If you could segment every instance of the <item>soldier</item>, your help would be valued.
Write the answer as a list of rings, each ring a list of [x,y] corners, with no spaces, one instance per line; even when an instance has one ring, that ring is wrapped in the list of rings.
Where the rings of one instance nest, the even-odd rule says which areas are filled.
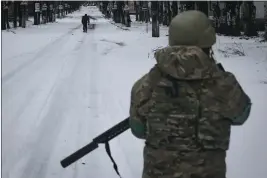
[[[190,10],[183,12],[175,17],[172,21],[169,28],[169,46],[155,52],[155,57],[157,64],[145,75],[134,84],[131,93],[130,118],[130,127],[134,136],[141,139],[145,139],[145,145],[143,155],[144,159],[143,178],[226,178],[226,152],[229,147],[231,125],[242,125],[247,119],[250,113],[251,103],[250,99],[243,90],[233,74],[229,72],[226,72],[218,67],[211,53],[211,47],[216,43],[216,36],[215,31],[206,15],[199,11]]]
[[[82,18],[83,29],[84,30],[82,31],[87,33],[87,24],[90,25],[90,18],[96,20],[95,18],[89,15],[89,17],[86,13]]]
[[[89,24],[89,18],[86,13],[82,18],[83,30],[83,32],[87,32],[87,24]]]

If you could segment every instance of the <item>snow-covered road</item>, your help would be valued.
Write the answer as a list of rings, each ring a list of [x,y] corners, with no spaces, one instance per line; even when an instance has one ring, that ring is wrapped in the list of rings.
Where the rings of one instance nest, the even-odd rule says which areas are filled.
[[[100,39],[96,38],[102,36],[103,31],[112,33],[117,32],[117,28],[101,19],[95,30],[89,30],[87,34],[81,32],[80,16],[76,19],[72,17],[71,23],[63,22],[46,28],[52,33],[45,33],[45,38],[51,38],[50,42],[40,40],[40,45],[34,37],[44,36],[41,30],[33,27],[30,29],[32,33],[26,33],[27,28],[22,32],[25,39],[30,41],[31,47],[16,46],[18,47],[13,49],[17,55],[6,53],[12,50],[13,44],[8,46],[4,44],[3,57],[2,94],[2,143],[3,177],[8,178],[27,178],[92,177],[109,177],[115,174],[111,166],[103,166],[109,163],[108,157],[101,155],[106,153],[101,148],[77,163],[73,166],[66,169],[61,168],[59,162],[61,159],[87,143],[95,136],[101,132],[106,128],[116,123],[116,120],[112,122],[110,113],[106,111],[109,104],[113,104],[113,99],[109,94],[108,88],[101,88],[101,82],[108,82],[104,78],[109,75],[105,70],[100,67],[101,56],[106,50],[103,45],[99,47]],[[59,29],[58,33],[52,32],[53,28]],[[15,37],[20,33],[11,34]],[[86,12],[84,8],[80,15]],[[5,47],[9,49],[5,51]],[[36,50],[35,45],[38,46]],[[125,170],[127,166],[125,163]]]
[[[116,178],[117,176],[103,146],[65,169],[60,166],[60,161],[66,156],[87,144],[96,136],[128,116],[130,93],[133,82],[149,70],[155,62],[153,58],[153,49],[167,45],[166,28],[161,27],[161,38],[152,38],[151,33],[147,34],[145,26],[134,22],[131,31],[124,31],[111,24],[106,20],[100,17],[96,22],[96,29],[83,34],[80,23],[81,17],[84,13],[98,17],[102,15],[95,9],[82,8],[81,11],[69,14],[67,18],[58,20],[58,23],[43,25],[38,28],[34,26],[24,29],[17,29],[15,34],[10,32],[3,32],[2,77],[2,174],[3,178]],[[242,85],[251,97],[253,104],[252,115],[244,127],[234,128],[231,143],[231,148],[228,155],[228,178],[266,178],[267,152],[266,130],[267,80],[267,46],[265,42],[257,46],[253,43],[241,41],[246,56],[228,58],[220,56],[220,51],[226,43],[229,48],[229,41],[221,36],[215,47],[215,54],[227,69],[236,74]],[[136,139],[127,131],[110,142],[112,154],[118,165],[123,178],[136,178],[141,177],[143,163],[142,156],[143,141]]]

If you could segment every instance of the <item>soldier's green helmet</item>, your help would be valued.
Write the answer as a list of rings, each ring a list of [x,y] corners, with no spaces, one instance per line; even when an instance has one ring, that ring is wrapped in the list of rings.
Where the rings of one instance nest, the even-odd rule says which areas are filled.
[[[169,27],[169,45],[172,46],[186,45],[187,46],[197,46],[201,48],[208,48],[215,44],[216,40],[216,35],[215,30],[212,26],[210,21],[207,16],[203,13],[199,11],[194,10],[190,10],[181,13],[174,17]]]

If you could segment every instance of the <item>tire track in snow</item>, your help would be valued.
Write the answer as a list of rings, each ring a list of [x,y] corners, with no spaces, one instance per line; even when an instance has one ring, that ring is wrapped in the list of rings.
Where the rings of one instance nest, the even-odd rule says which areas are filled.
[[[45,168],[41,172],[47,174],[40,177],[55,178],[61,177],[68,178],[73,178],[78,176],[79,167],[78,166],[81,160],[78,161],[69,167],[64,169],[60,166],[59,161],[72,152],[85,145],[81,144],[81,139],[86,138],[87,134],[84,134],[84,130],[87,131],[87,129],[84,129],[85,121],[82,119],[86,118],[84,112],[89,110],[86,106],[85,101],[87,97],[87,87],[83,87],[89,85],[86,82],[88,70],[86,64],[87,58],[83,56],[83,51],[86,51],[87,46],[83,45],[85,46],[78,51],[74,51],[76,58],[72,59],[69,65],[70,70],[68,76],[65,76],[63,83],[57,90],[64,91],[68,88],[67,92],[68,96],[65,93],[65,96],[69,102],[68,103],[64,103],[66,108],[68,108],[68,111],[66,111],[64,121],[61,126],[61,132],[58,133],[56,141],[54,141],[53,149],[49,150],[51,151],[49,156],[50,158],[46,164]],[[87,41],[87,35],[84,41]]]
[[[76,149],[80,148],[89,142],[96,136],[101,133],[103,128],[107,124],[104,124],[105,120],[109,118],[104,116],[105,111],[103,111],[101,107],[103,103],[101,102],[102,94],[99,78],[99,72],[100,68],[99,61],[101,61],[101,57],[98,53],[98,47],[94,38],[94,32],[92,32],[89,39],[87,41],[82,50],[84,58],[87,68],[86,70],[88,71],[85,77],[87,84],[86,82],[85,86],[88,91],[88,97],[87,106],[89,106],[88,111],[88,117],[84,121],[80,120],[76,122],[83,122],[84,127],[83,125],[81,135],[77,138],[79,144],[75,146],[78,148]],[[105,152],[101,144],[98,149],[87,155],[76,163],[77,167],[73,174],[73,178],[86,177],[99,177],[103,178],[116,176],[115,172],[110,165],[110,161]],[[86,163],[83,165],[80,163]]]
[[[85,41],[85,45],[81,48],[79,68],[73,75],[74,78],[83,77],[76,84],[79,89],[80,93],[81,101],[73,104],[77,105],[76,112],[80,110],[80,117],[72,121],[72,124],[74,128],[72,134],[76,135],[76,139],[72,135],[67,146],[66,147],[70,146],[76,148],[69,152],[66,152],[64,156],[74,151],[89,143],[99,132],[101,124],[101,112],[98,112],[97,108],[99,107],[98,103],[99,99],[99,95],[95,95],[98,88],[97,86],[91,86],[96,84],[95,81],[97,78],[98,72],[97,68],[98,64],[96,64],[99,59],[97,52],[97,46],[94,39],[93,35],[88,35],[88,39]],[[112,169],[103,171],[106,159],[102,160],[102,155],[105,154],[101,145],[98,149],[83,158],[79,160],[72,166],[62,171],[60,177],[68,178],[70,177],[74,178],[85,177],[110,177],[110,172],[113,171]],[[92,108],[88,108],[88,104],[91,104]],[[58,147],[55,151],[54,155],[56,155],[56,151],[60,149]],[[65,132],[67,128],[63,128],[65,129],[61,132]],[[81,126],[79,129],[75,129],[80,125]],[[95,116],[99,114],[99,117],[95,117]],[[75,139],[75,142],[71,140],[71,139]],[[84,111],[82,108],[85,106]]]
[[[48,93],[47,97],[43,104],[43,106],[41,106],[42,110],[41,110],[39,115],[34,121],[34,123],[28,123],[27,125],[31,129],[34,124],[38,124],[39,121],[40,123],[40,117],[39,117],[52,94],[55,88],[63,69],[64,69],[65,65],[69,58],[64,58],[58,61],[58,62],[61,66],[59,71],[57,72],[57,76],[52,87]],[[7,118],[10,120],[8,128],[6,124],[5,123],[6,128],[4,132],[6,136],[4,140],[8,138],[17,138],[12,136],[13,134],[17,132],[16,128],[12,129],[13,126],[22,127],[19,125],[24,124],[24,126],[26,126],[24,122],[24,121],[19,120],[20,121],[16,123],[12,122],[11,118]],[[21,145],[18,147],[11,146],[11,151],[9,148],[8,152],[10,153],[15,152],[20,152],[20,154],[29,155],[33,145],[28,141],[27,140],[28,143]],[[23,158],[24,159],[22,155],[20,155],[20,158],[13,157],[13,159],[9,159],[11,155],[5,155],[5,157],[9,157],[8,161],[10,162],[5,164],[4,163],[3,172],[10,171],[11,165],[15,166],[18,161]],[[29,105],[26,103],[17,111],[21,111],[20,115],[21,114],[22,114],[25,109]],[[31,130],[26,131],[29,133],[29,137],[30,139],[32,134]],[[5,145],[12,145],[16,143],[11,143],[11,141],[7,141],[10,142],[5,144]],[[61,46],[63,46],[57,43],[54,43],[54,48],[58,47],[55,45]],[[33,97],[29,98],[27,98],[27,102],[31,102],[31,99],[33,99]],[[71,39],[67,38],[64,40],[62,40],[62,42],[66,42]],[[54,52],[53,56],[57,57],[58,53],[55,53]],[[19,147],[24,147],[24,149],[19,149]],[[34,130],[36,131],[32,133],[34,133],[38,132],[38,130]],[[26,151],[25,153],[21,152],[22,150]],[[19,116],[14,119],[18,120]],[[51,61],[53,65],[53,57]],[[72,43],[69,47],[73,45]],[[6,149],[5,153],[8,150]],[[8,133],[7,131],[6,129],[8,129]]]
[[[103,66],[98,70],[98,74],[105,74],[99,76],[98,80],[102,82],[97,85],[102,89],[102,96],[103,94],[102,101],[100,107],[107,109],[104,112],[106,116],[102,122],[105,122],[105,127],[101,129],[101,133],[105,131],[116,124],[120,122],[128,116],[123,112],[125,108],[122,107],[119,101],[119,94],[121,82],[119,77],[114,74],[114,67],[106,64],[104,60],[98,62],[98,66]],[[129,135],[129,130],[110,141],[110,145],[112,154],[117,164],[122,177],[126,177],[131,178],[135,177],[133,173],[131,168],[129,154],[127,156],[126,151],[124,146],[123,148],[123,144],[127,144],[125,138],[130,138],[124,136]],[[112,168],[112,164],[108,158],[109,163],[111,164],[108,166]],[[116,72],[120,72],[118,69]],[[115,173],[114,170],[111,171]],[[105,75],[110,74],[107,76]],[[107,153],[102,153],[105,154]],[[106,156],[108,159],[107,155]]]
[[[66,34],[62,36],[68,37],[66,38],[60,37],[63,38],[58,41],[54,42],[52,46],[48,47],[55,50],[47,52],[51,55],[48,57],[44,54],[43,56],[39,56],[39,59],[35,60],[46,60],[45,63],[46,63],[50,62],[47,60],[58,56],[61,51],[57,49],[59,45],[60,47],[64,46],[72,36],[67,36]],[[25,98],[28,100],[24,102],[28,102],[24,104],[23,106],[16,111],[16,116],[13,118],[17,118],[17,120],[27,107],[28,105],[27,103],[30,103],[33,98],[36,97],[35,91],[32,92],[27,94],[29,95]],[[8,96],[11,95],[8,93],[13,91],[10,91],[14,88],[11,88],[11,90],[6,90],[6,92],[5,93],[5,88],[7,84],[8,83],[3,83],[3,88],[2,88],[5,94]],[[67,33],[73,33],[77,28],[73,28],[72,30]],[[64,55],[59,57],[63,58],[67,56],[67,54]],[[44,53],[45,49],[44,49],[40,52]],[[32,64],[27,66],[30,67],[34,63],[30,63]],[[41,64],[39,67],[43,67]],[[43,58],[46,57],[46,59]],[[35,69],[38,70],[38,68]],[[11,122],[11,121],[12,120],[8,121]],[[10,126],[7,127],[10,128]],[[62,59],[65,60],[67,59]],[[82,38],[83,40],[83,37]]]
[[[128,117],[129,113],[130,94],[130,90],[129,86],[120,86],[127,76],[127,74],[123,75],[123,76],[119,74],[126,70],[124,65],[116,66],[116,72],[114,72],[114,67],[109,64],[116,63],[121,63],[117,61],[115,62],[108,60],[111,62],[108,64],[104,63],[101,69],[103,71],[110,74],[108,77],[105,76],[101,79],[102,83],[106,83],[104,87],[106,88],[104,98],[104,102],[108,104],[107,114],[108,116],[107,122],[111,123],[110,127],[120,122],[127,117]],[[120,171],[121,171],[123,177],[133,178],[142,176],[142,169],[143,159],[142,155],[143,153],[143,140],[139,140],[133,137],[131,133],[130,129],[120,135],[112,141],[111,149],[115,160],[116,160]],[[128,88],[128,92],[122,91]],[[121,98],[125,96],[127,98]],[[134,157],[134,159],[130,158]]]
[[[48,53],[50,53],[51,50],[55,48],[54,47],[61,43],[65,38],[65,37],[69,35],[82,26],[81,24],[74,28],[73,28],[65,34],[59,37],[59,38],[52,42],[48,44],[40,50],[38,51],[36,55],[16,68],[16,69],[8,73],[4,76],[2,76],[2,81],[3,85],[5,83],[13,77],[22,70],[24,69],[30,64],[41,58],[44,55]]]
[[[16,112],[14,119],[18,120],[28,106],[28,103],[30,103],[34,97],[38,97],[36,95],[36,91],[39,91],[35,89],[33,92],[30,92],[26,93],[27,95],[25,102],[18,110],[15,110]],[[11,84],[11,87],[5,88],[7,87],[4,83],[3,86],[2,90],[5,95],[6,99],[4,97],[4,101],[11,102],[11,100],[6,97],[11,96],[12,96],[12,90],[15,90]],[[10,117],[9,120],[5,120],[5,126],[4,130],[6,129],[10,130],[11,129],[12,131],[12,125],[14,125],[13,121]],[[50,62],[54,63],[53,59],[58,56],[60,51],[58,50],[54,52],[53,53],[50,57],[50,61],[46,60],[46,64]],[[63,46],[63,45],[56,43],[55,43],[53,47],[55,49],[57,49],[57,45],[59,46]],[[62,40],[62,44],[68,42],[69,38],[64,39],[66,40]],[[3,103],[4,107],[7,105],[8,107],[8,103]],[[64,61],[68,59],[63,57],[61,57],[63,58],[62,60]],[[39,67],[43,67],[43,65],[39,65]],[[62,61],[59,61],[59,65],[60,63]],[[6,111],[5,109],[4,114]],[[67,55],[66,53],[65,56]],[[31,67],[33,66],[28,66]],[[20,77],[19,75],[18,77]],[[28,82],[30,82],[29,80]],[[17,92],[16,94],[18,94]]]
[[[35,149],[31,155],[24,170],[22,178],[35,178],[38,174],[38,178],[42,178],[46,177],[49,160],[56,144],[57,139],[61,129],[64,124],[65,117],[64,115],[64,111],[67,111],[69,107],[68,104],[68,96],[71,90],[69,85],[73,82],[62,81],[58,82],[61,75],[62,71],[67,63],[64,63],[54,85],[51,89],[41,112],[39,118],[42,118],[39,129],[40,131],[35,141],[34,146]],[[72,65],[72,72],[69,76],[73,76],[73,72],[78,69],[79,60],[74,67]],[[43,118],[44,112],[46,114]],[[72,78],[68,80],[74,80]],[[75,60],[74,58],[71,60]],[[80,131],[80,129],[77,130]]]

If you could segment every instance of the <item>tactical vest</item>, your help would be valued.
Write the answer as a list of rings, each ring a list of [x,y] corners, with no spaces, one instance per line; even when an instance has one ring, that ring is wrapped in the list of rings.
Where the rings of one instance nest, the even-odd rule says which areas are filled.
[[[218,79],[195,80],[179,80],[163,74],[157,80],[151,79],[155,82],[152,86],[152,94],[151,98],[147,103],[139,112],[145,114],[147,122],[146,144],[151,147],[159,149],[164,149],[172,151],[180,151],[209,150],[214,150],[218,149],[227,150],[229,145],[230,131],[231,122],[222,117],[220,107],[225,107],[223,101],[223,93],[220,93],[220,84],[224,80],[217,78]]]

